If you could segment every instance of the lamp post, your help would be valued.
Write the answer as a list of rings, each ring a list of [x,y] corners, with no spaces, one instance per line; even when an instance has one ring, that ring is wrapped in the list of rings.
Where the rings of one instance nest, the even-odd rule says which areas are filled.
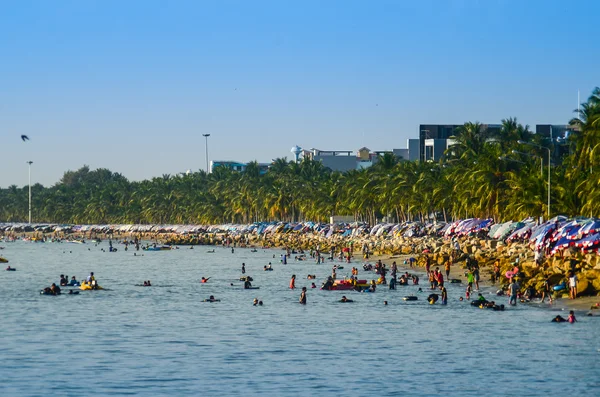
[[[551,158],[551,151],[549,148],[536,144],[520,140],[518,140],[517,143],[530,146],[539,148],[544,149],[548,151],[548,219],[550,219],[551,209],[551,168],[550,170],[551,164],[550,166]]]
[[[209,138],[210,134],[202,134],[203,137],[205,137],[205,146],[206,164],[206,172],[209,173],[209,167],[208,148],[208,136]]]
[[[29,176],[28,180],[29,188],[29,196],[28,211],[29,215],[28,219],[30,225],[32,221],[32,200],[31,181],[31,167],[32,161],[27,161],[28,167],[28,172]]]
[[[528,153],[522,152],[516,150],[512,150],[511,153],[514,154],[518,154],[527,156],[531,157],[540,158],[541,162],[540,167],[540,174],[542,178],[543,176],[543,157],[535,155],[533,155]]]

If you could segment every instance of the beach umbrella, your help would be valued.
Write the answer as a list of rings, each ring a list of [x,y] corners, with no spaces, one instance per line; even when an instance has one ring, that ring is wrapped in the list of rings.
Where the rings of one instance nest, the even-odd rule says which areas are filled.
[[[578,247],[584,248],[588,248],[593,247],[600,244],[600,232],[597,233],[591,234],[590,234],[583,238],[574,242],[574,245]]]
[[[600,232],[600,220],[596,219],[592,219],[584,225],[582,227],[579,232],[583,235],[593,234],[599,232]]]

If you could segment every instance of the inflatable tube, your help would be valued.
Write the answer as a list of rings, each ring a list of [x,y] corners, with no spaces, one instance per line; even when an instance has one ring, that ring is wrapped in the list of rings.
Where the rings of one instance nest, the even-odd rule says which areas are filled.
[[[250,287],[248,288],[243,288],[246,289],[260,289],[260,287]]]
[[[462,283],[462,280],[458,279],[451,279],[450,282],[451,283],[453,284],[458,283]]]
[[[10,262],[6,259],[2,257],[0,257],[0,263],[7,263]]]
[[[557,285],[553,287],[553,290],[556,291],[560,291],[564,289],[566,289],[566,284],[564,283]]]
[[[61,294],[60,293],[58,294],[54,294],[50,292],[47,292],[43,290],[40,290],[40,295],[56,296]]]
[[[418,297],[414,296],[406,296],[402,298],[405,301],[417,301],[418,299]]]
[[[8,269],[4,269],[7,271],[16,271],[16,269],[15,268],[12,268]]]
[[[209,303],[216,302],[220,302],[220,299],[212,299],[214,300],[208,299],[204,299],[203,302],[211,302]]]
[[[78,288],[81,290],[94,290],[91,285],[87,284],[83,285],[82,285]],[[98,286],[94,289],[97,290],[103,290],[104,288],[100,287],[102,286]]]
[[[429,303],[429,304],[433,305],[434,304],[438,301],[439,297],[439,295],[437,294],[430,294],[427,299]]]

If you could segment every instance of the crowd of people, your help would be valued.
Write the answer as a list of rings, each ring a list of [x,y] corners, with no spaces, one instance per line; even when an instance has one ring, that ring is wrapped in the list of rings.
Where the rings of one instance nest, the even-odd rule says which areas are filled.
[[[378,285],[388,285],[390,290],[395,290],[398,286],[419,285],[419,275],[407,272],[400,274],[395,260],[389,267],[380,260],[371,264],[365,263],[362,267],[363,271],[374,273],[378,279],[367,281],[358,279],[359,268],[354,266],[350,269],[350,276],[343,280],[354,286],[356,291],[375,293]],[[454,254],[444,261],[442,270],[437,266],[433,268],[430,255],[425,255],[425,272],[431,293],[427,297],[427,301],[431,304],[449,305],[447,283],[462,282],[457,279],[450,279],[452,268],[455,263]],[[536,291],[530,287],[522,291],[519,282],[519,273],[517,266],[506,287],[498,291],[496,295],[504,295],[508,297],[508,305],[515,306],[519,301],[523,303],[530,302],[539,297],[542,304],[548,298],[550,303],[553,303],[553,289],[549,279],[545,279],[541,291]],[[466,286],[464,299],[470,301],[474,293],[478,293],[477,298],[472,301],[470,305],[502,312],[506,307],[493,301],[488,301],[480,292],[480,269],[477,261],[469,255],[465,263]],[[41,292],[47,295],[61,295],[61,287],[81,287],[81,289],[101,289],[92,271],[89,276],[80,282],[76,277],[61,274],[59,282],[45,288]],[[345,268],[340,264],[334,264],[330,275],[323,284],[322,289],[340,289],[335,287],[339,282],[338,271]],[[332,250],[328,259],[351,263],[352,249],[342,248],[338,257],[336,250]],[[567,282],[570,297],[574,299],[577,295],[577,276],[573,270],[569,273]],[[491,274],[491,282],[498,282],[501,278],[499,261],[495,262]],[[318,245],[309,254],[319,264],[323,262],[324,258]],[[239,279],[244,282],[243,289],[258,289],[252,286],[252,277],[244,276]],[[307,305],[307,287],[302,287],[298,302],[303,305]],[[281,256],[281,262],[284,266],[290,256],[300,252],[286,249],[286,253]],[[572,312],[568,319],[560,319],[558,315],[553,321],[558,322],[576,322]],[[297,276],[293,274],[289,282],[289,289],[296,289]],[[344,295],[339,301],[343,303],[354,302]],[[246,264],[242,262],[241,269],[242,276],[246,274]],[[271,262],[262,269],[266,271],[273,271]],[[411,267],[415,261],[411,258],[403,262]],[[305,279],[312,280],[316,279],[316,274],[308,274]],[[363,247],[363,257],[369,257],[371,253]],[[252,304],[262,306],[262,301],[255,298]],[[202,277],[200,283],[207,283],[211,277]],[[219,302],[211,295],[206,301],[211,302]],[[150,280],[145,280],[142,286],[152,286]],[[317,289],[316,283],[311,282],[310,289]],[[133,241],[137,248],[139,241]],[[302,251],[299,255],[306,255]],[[463,300],[462,295],[459,300]]]

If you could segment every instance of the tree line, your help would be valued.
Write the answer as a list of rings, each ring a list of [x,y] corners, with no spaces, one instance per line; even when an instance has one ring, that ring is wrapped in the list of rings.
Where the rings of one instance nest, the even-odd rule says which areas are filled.
[[[533,133],[514,118],[504,119],[499,130],[490,131],[478,123],[467,122],[457,130],[454,145],[449,147],[441,161],[435,163],[400,161],[390,153],[382,154],[371,168],[342,173],[330,170],[317,161],[305,159],[299,163],[277,158],[263,175],[256,162],[249,163],[244,172],[236,172],[219,166],[210,173],[200,171],[187,174],[165,175],[142,181],[129,181],[122,175],[106,169],[90,170],[88,166],[66,172],[60,181],[49,188],[36,183],[32,188],[33,222],[89,224],[123,223],[196,224],[247,223],[258,221],[326,221],[332,215],[352,215],[357,220],[373,224],[382,218],[390,221],[427,220],[433,217],[446,220],[474,217],[489,218],[501,221],[547,216],[547,168],[540,170],[540,161],[548,168],[547,149],[556,154],[558,146],[566,153],[554,156],[550,165],[551,193],[551,216],[559,214],[570,216],[598,216],[600,210],[600,88],[596,88],[569,123],[575,131],[562,141],[552,140]],[[28,220],[28,187],[11,186],[0,190],[0,221],[23,222]]]

